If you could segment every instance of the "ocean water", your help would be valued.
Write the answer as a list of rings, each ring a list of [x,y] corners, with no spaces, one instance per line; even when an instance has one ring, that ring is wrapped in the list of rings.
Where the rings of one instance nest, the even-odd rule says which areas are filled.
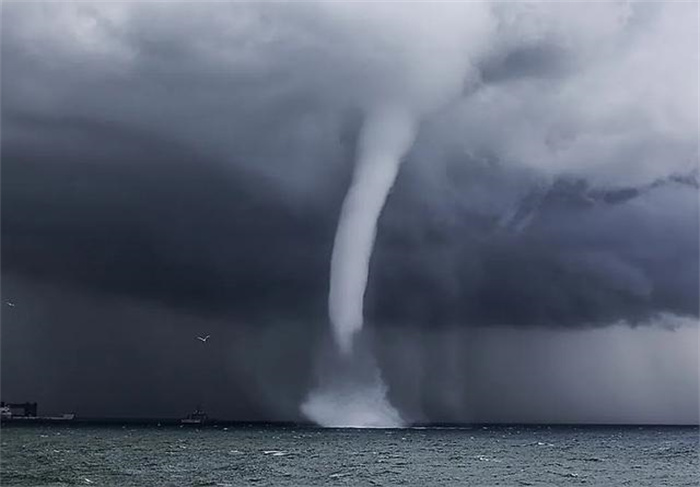
[[[1,429],[0,486],[52,486],[75,485],[132,486],[202,486],[277,485],[300,486],[333,485],[393,485],[416,486],[454,485],[527,485],[700,486],[698,428],[636,427],[522,427],[516,426],[379,430],[326,429],[304,427],[252,426],[194,428],[190,427],[76,426],[10,426]]]

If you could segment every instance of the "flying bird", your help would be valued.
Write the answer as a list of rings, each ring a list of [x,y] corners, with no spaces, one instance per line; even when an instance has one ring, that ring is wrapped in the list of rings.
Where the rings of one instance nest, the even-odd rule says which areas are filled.
[[[6,301],[6,304],[10,307],[15,307],[15,304],[14,303],[10,301]]]
[[[204,343],[210,338],[210,335],[206,335],[205,337],[197,336],[197,339]]]

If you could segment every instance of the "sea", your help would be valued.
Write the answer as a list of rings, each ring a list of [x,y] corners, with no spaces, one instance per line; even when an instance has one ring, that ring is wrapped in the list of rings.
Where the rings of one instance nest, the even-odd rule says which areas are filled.
[[[17,426],[10,424],[0,430],[0,485],[5,486],[323,486],[502,486],[700,486],[699,431],[697,427],[627,427],[511,426],[432,427],[401,429],[326,429],[303,426],[258,425],[214,426],[47,425]]]

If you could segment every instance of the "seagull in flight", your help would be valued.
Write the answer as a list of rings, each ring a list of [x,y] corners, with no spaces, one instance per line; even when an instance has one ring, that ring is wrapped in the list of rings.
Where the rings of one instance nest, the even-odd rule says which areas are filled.
[[[6,301],[6,304],[10,307],[15,307],[15,304],[14,303],[10,301]]]
[[[210,335],[206,335],[205,337],[197,336],[197,339],[204,343],[210,338]]]

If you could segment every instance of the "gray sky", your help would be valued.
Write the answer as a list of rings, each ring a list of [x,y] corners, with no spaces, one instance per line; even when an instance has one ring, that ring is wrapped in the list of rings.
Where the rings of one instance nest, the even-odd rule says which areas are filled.
[[[17,305],[2,312],[2,398],[39,401],[44,408],[98,415],[178,415],[201,400],[221,418],[294,419],[312,381],[319,349],[327,345],[328,268],[337,218],[352,168],[363,113],[379,102],[403,103],[420,117],[419,130],[380,220],[364,313],[394,402],[416,420],[698,422],[698,5],[690,3],[513,4],[223,3],[14,3],[2,4],[2,295]],[[193,337],[211,332],[206,355]]]

